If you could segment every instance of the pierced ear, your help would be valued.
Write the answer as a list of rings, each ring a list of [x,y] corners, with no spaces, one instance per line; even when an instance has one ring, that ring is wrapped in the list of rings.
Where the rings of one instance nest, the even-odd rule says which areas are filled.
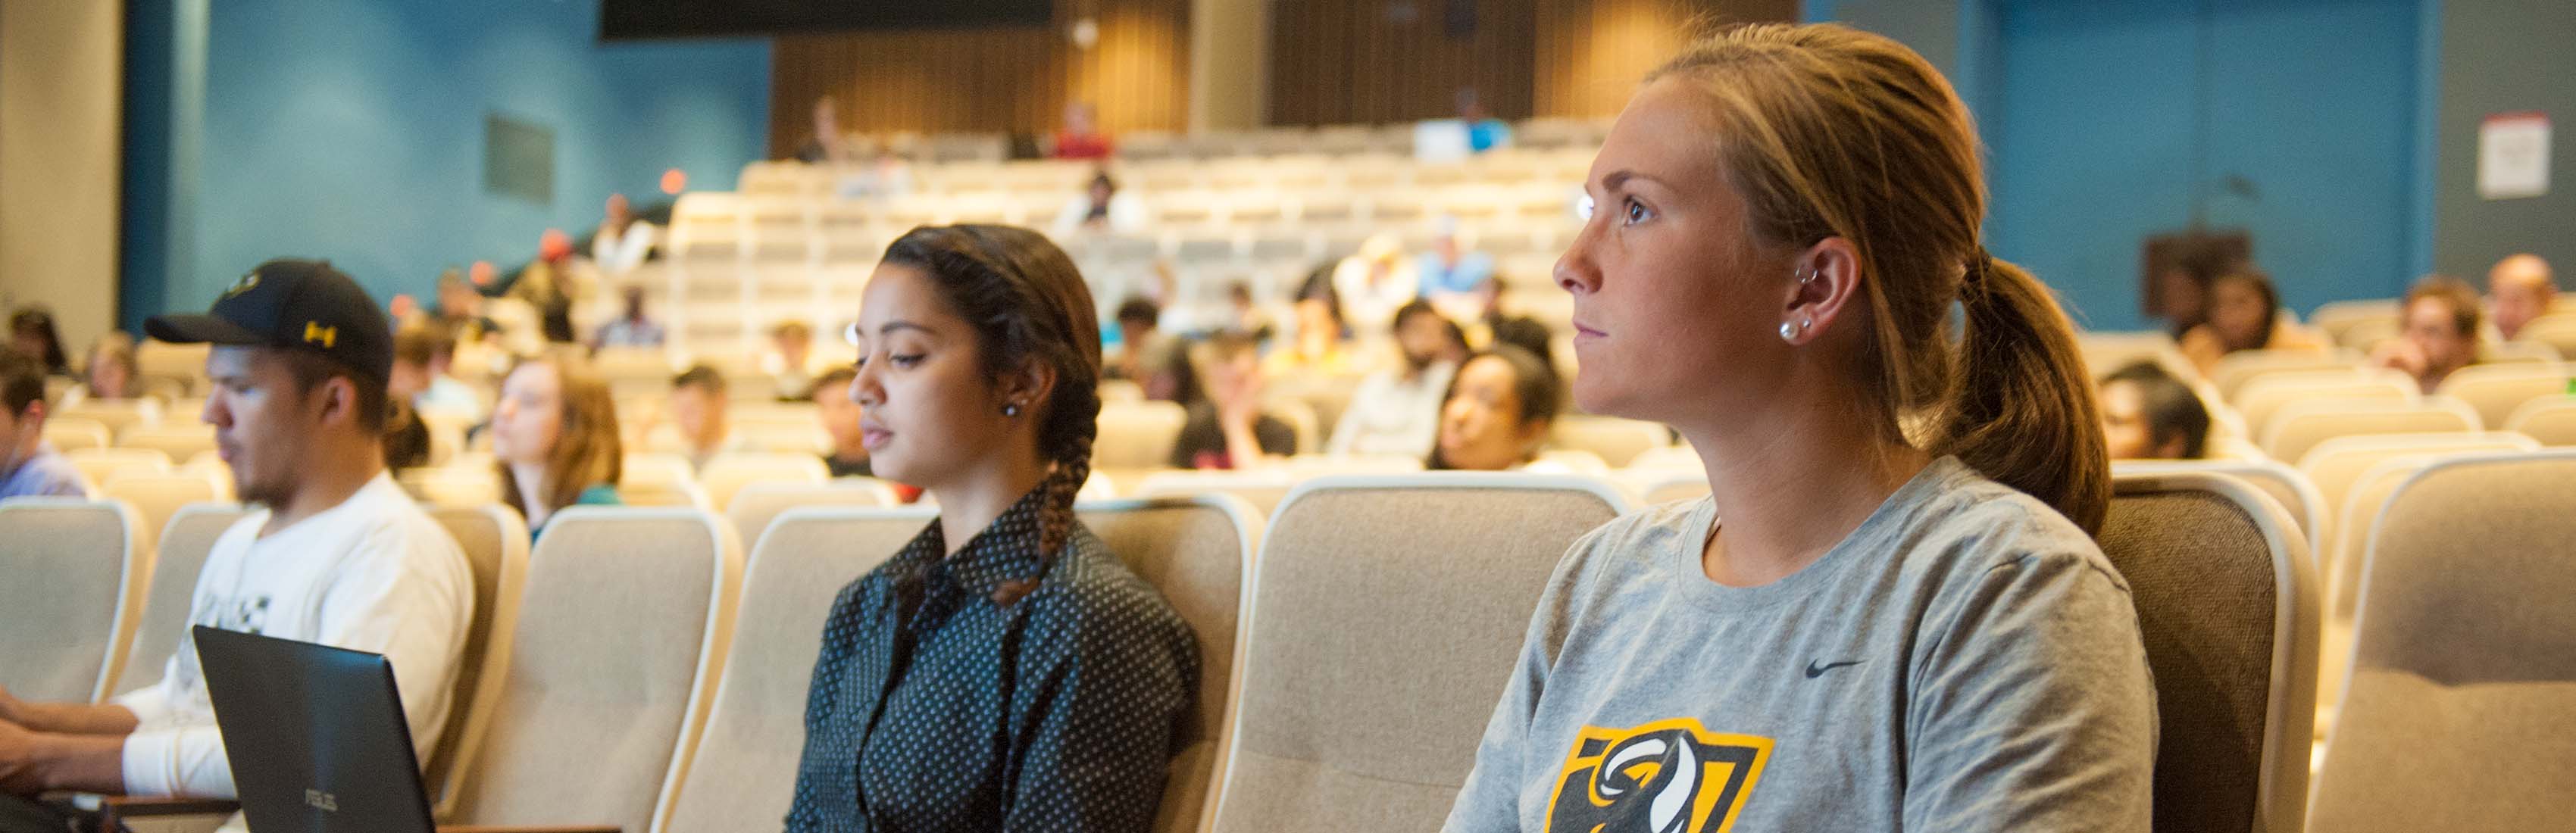
[[[1003,402],[1020,402],[1027,410],[1035,410],[1050,400],[1057,378],[1056,368],[1031,359],[1018,369],[1004,374],[996,391]]]
[[[1791,343],[1806,343],[1831,330],[1843,312],[1854,307],[1861,293],[1860,265],[1855,248],[1843,237],[1828,237],[1804,249],[1791,261],[1792,273],[1788,282],[1781,326]]]

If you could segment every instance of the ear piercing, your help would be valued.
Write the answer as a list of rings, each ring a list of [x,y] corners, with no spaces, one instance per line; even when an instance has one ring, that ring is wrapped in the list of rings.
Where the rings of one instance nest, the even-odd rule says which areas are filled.
[[[1779,332],[1782,339],[1793,344],[1803,335],[1808,327],[1812,326],[1812,322],[1805,320],[1786,321],[1781,324]]]
[[[1015,417],[1019,415],[1022,407],[1017,403],[1009,403],[1004,406],[1002,413],[1007,417]]]

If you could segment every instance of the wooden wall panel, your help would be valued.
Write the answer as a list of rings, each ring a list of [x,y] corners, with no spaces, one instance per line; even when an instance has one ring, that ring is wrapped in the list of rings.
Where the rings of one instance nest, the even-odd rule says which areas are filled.
[[[1537,0],[1534,95],[1535,113],[1544,116],[1595,118],[1616,115],[1644,76],[1678,51],[1697,25],[1766,21],[1795,21],[1800,11],[1796,0]]]
[[[825,95],[836,99],[843,131],[876,134],[899,132],[1044,132],[1058,128],[1066,101],[1080,99],[1096,104],[1103,127],[1111,131],[1180,130],[1186,126],[1189,0],[1057,0],[1057,25],[1040,28],[887,31],[781,36],[774,47],[769,145],[773,156],[785,156],[810,136],[812,102]],[[1098,21],[1099,39],[1091,49],[1081,49],[1067,35],[1067,25],[1086,15]]]
[[[1285,0],[1273,4],[1269,123],[1276,125],[1384,123],[1454,115],[1456,91],[1472,85],[1483,105],[1499,118],[1516,119],[1532,116],[1533,13],[1538,0]],[[1476,25],[1467,37],[1450,37],[1444,20],[1452,3],[1473,4]]]

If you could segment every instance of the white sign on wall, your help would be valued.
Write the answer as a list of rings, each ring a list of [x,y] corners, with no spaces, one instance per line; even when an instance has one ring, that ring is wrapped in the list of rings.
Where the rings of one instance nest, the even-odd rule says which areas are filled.
[[[2479,140],[2478,191],[2482,198],[2492,200],[2537,197],[2548,193],[2551,128],[2547,115],[2536,112],[2517,112],[2492,115],[2482,121]]]

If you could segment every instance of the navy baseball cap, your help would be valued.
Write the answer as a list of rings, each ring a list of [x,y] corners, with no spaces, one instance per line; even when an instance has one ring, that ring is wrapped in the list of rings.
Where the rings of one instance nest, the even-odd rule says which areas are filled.
[[[393,357],[390,319],[354,280],[325,261],[280,258],[259,265],[228,288],[205,315],[157,315],[146,320],[147,335],[166,342],[268,347],[309,350],[380,381],[389,378]]]

